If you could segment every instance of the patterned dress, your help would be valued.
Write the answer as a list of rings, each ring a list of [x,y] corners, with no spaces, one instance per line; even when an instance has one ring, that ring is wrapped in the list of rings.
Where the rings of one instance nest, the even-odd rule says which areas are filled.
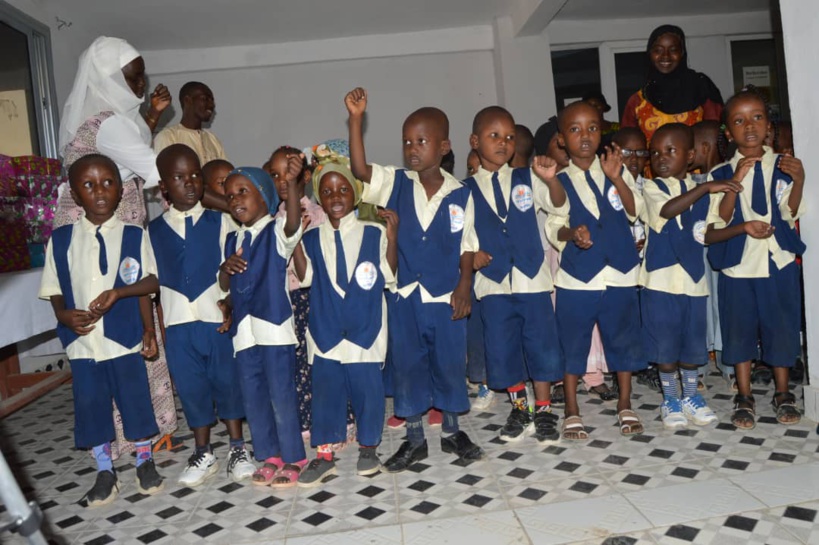
[[[177,416],[172,386],[165,358],[164,346],[161,335],[157,335],[159,354],[155,361],[145,361],[155,416],[161,437],[173,433],[177,428]],[[64,151],[64,163],[66,169],[82,156],[98,152],[96,145],[96,138],[100,125],[114,113],[104,112],[89,119],[79,128],[73,141],[67,145]],[[146,222],[146,211],[143,193],[143,180],[137,177],[123,181],[123,196],[115,215],[124,222],[144,227]],[[74,223],[82,217],[84,211],[73,200],[67,187],[61,187],[54,222],[54,228]],[[121,455],[134,451],[134,445],[124,438],[121,417],[115,403],[113,403],[116,439],[111,446],[112,458],[116,459]],[[154,326],[156,331],[161,331],[156,308],[154,306]]]

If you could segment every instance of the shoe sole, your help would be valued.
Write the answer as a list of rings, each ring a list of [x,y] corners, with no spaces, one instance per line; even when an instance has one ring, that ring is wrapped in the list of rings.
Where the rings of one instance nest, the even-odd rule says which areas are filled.
[[[404,422],[395,426],[387,424],[388,429],[395,430],[402,429],[406,427],[406,423]]]
[[[716,417],[706,420],[700,420],[690,417],[686,415],[687,420],[695,425],[702,427],[702,426],[706,426],[713,423],[718,422],[718,418]]]
[[[382,464],[382,470],[386,473],[394,474],[403,472],[407,470],[415,464],[419,462],[428,458],[428,453],[424,455],[416,458],[408,465],[404,468],[398,469],[390,469],[386,464]]]
[[[687,429],[687,422],[681,422],[667,423],[663,422],[664,429],[671,431],[677,431]]]
[[[312,488],[320,486],[323,482],[323,480],[332,475],[337,475],[337,467],[332,467],[323,473],[320,477],[313,481],[309,483],[305,483],[301,481],[297,481],[297,486],[303,488]]]
[[[232,481],[236,483],[240,483],[252,478],[252,476],[255,471],[243,476],[238,476],[232,473],[228,473],[228,475]]]
[[[526,436],[534,434],[534,422],[530,422],[519,435],[513,437],[511,436],[506,436],[502,434],[498,434],[500,439],[506,442],[517,442],[521,440]]]
[[[560,444],[561,440],[561,435],[558,431],[556,438],[555,436],[554,438],[550,437],[539,439],[535,434],[534,438],[540,445],[544,446],[555,445]]]
[[[218,463],[214,463],[213,465],[209,467],[206,473],[201,476],[199,480],[192,482],[185,482],[180,479],[176,482],[183,486],[190,487],[194,487],[199,486],[207,480],[216,474],[218,470]]]
[[[471,410],[480,411],[484,411],[488,409],[494,405],[495,401],[496,400],[492,399],[487,402],[483,403],[474,402],[471,407]]]
[[[144,489],[139,483],[138,478],[136,481],[137,489],[141,494],[146,495],[153,495],[163,490],[165,484],[164,480],[158,485],[154,487],[149,489]]]
[[[382,468],[381,464],[378,464],[376,467],[364,470],[357,470],[357,475],[362,476],[367,476],[375,474],[379,472]]]
[[[93,502],[89,501],[87,503],[88,507],[94,508],[104,506],[109,504],[113,502],[118,496],[119,489],[121,484],[119,480],[117,480],[112,490],[111,494],[107,497],[101,500],[97,500]]]

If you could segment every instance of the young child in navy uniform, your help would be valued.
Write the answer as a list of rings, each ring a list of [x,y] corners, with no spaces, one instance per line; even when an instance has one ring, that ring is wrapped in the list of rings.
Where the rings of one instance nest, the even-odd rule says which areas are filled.
[[[203,165],[201,171],[205,186],[213,193],[221,196],[225,196],[225,183],[227,176],[234,168],[232,164],[226,160],[222,159],[214,159]]]
[[[631,407],[631,373],[647,367],[641,344],[640,318],[637,285],[640,260],[629,225],[641,212],[643,201],[628,170],[624,168],[619,146],[615,143],[599,159],[596,154],[601,136],[601,120],[599,111],[587,103],[575,102],[563,109],[558,116],[559,144],[567,150],[572,163],[558,174],[567,194],[567,206],[548,218],[547,234],[551,243],[561,251],[560,267],[556,277],[556,318],[566,366],[565,383],[566,402],[563,438],[570,440],[586,440],[588,436],[579,413],[576,393],[578,377],[585,373],[594,324],[598,325],[609,370],[617,373],[619,392],[617,412],[621,435],[641,434],[644,426]]]
[[[228,235],[224,251],[225,260],[220,267],[219,282],[222,290],[231,292],[228,301],[233,310],[230,330],[240,375],[240,383],[246,415],[252,436],[255,458],[264,464],[253,474],[252,483],[280,488],[296,486],[299,473],[307,462],[299,424],[295,378],[295,347],[297,343],[290,300],[288,296],[287,263],[302,234],[301,212],[298,185],[304,157],[294,154],[288,158],[287,180],[289,185],[286,217],[275,221],[272,215],[279,203],[272,179],[264,170],[254,167],[240,167],[232,171],[226,181],[227,202],[233,217],[242,227]]]
[[[448,118],[438,108],[423,108],[411,113],[402,126],[404,158],[410,170],[367,164],[363,145],[362,122],[367,103],[367,92],[358,87],[346,95],[345,103],[349,113],[350,148],[353,175],[365,183],[363,201],[394,210],[401,219],[398,230],[398,261],[397,295],[390,309],[391,357],[394,365],[395,415],[406,418],[407,439],[385,465],[387,472],[402,472],[414,463],[427,457],[428,449],[421,420],[423,413],[433,407],[443,411],[441,446],[444,452],[455,453],[464,463],[481,459],[484,452],[459,428],[458,414],[470,409],[466,381],[466,317],[469,313],[473,257],[478,244],[473,225],[473,206],[469,189],[440,167],[441,159],[450,150]]]
[[[719,311],[723,345],[722,364],[734,366],[738,391],[731,420],[737,428],[746,430],[755,428],[755,400],[751,391],[751,360],[758,356],[758,347],[761,342],[762,359],[774,369],[775,393],[772,401],[778,422],[788,425],[798,423],[801,418],[794,394],[789,391],[788,374],[800,352],[801,309],[799,273],[795,259],[806,250],[795,228],[795,222],[803,212],[802,199],[805,175],[801,161],[791,156],[776,154],[763,143],[771,127],[766,103],[754,89],[742,90],[727,101],[724,112],[727,138],[738,148],[731,160],[714,168],[709,175],[712,180],[732,180],[742,185],[742,192],[717,195],[712,202],[707,219],[708,229],[705,239],[709,245],[708,256],[714,268],[719,270]]]
[[[58,322],[57,333],[69,358],[72,367],[76,449],[92,449],[98,469],[95,483],[85,496],[89,506],[94,507],[113,502],[120,487],[112,463],[110,442],[115,436],[111,399],[116,401],[121,414],[126,438],[136,443],[136,487],[142,494],[154,494],[162,489],[163,481],[157,472],[152,458],[151,437],[159,433],[152,406],[144,357],[156,357],[157,347],[152,315],[141,310],[140,298],[158,291],[155,266],[150,255],[148,239],[142,227],[123,224],[114,214],[122,196],[123,188],[118,168],[110,158],[96,153],[79,158],[69,169],[70,192],[75,202],[83,208],[85,215],[78,222],[55,230],[47,249],[39,297],[50,300]]]
[[[532,167],[514,169],[507,164],[515,152],[516,127],[511,114],[498,105],[482,109],[474,118],[470,143],[480,157],[481,165],[476,174],[464,181],[471,191],[475,204],[475,225],[480,247],[475,257],[475,294],[480,303],[485,333],[487,379],[489,388],[508,390],[513,409],[498,436],[505,441],[516,441],[531,433],[539,443],[557,442],[561,436],[556,427],[558,418],[551,410],[550,396],[551,382],[562,379],[563,368],[553,306],[549,295],[553,288],[550,270],[538,231],[536,211],[555,213],[565,202],[565,192],[556,177],[557,163],[544,155],[536,157]],[[525,383],[533,380],[536,400],[533,415],[528,405]]]
[[[356,421],[359,452],[357,471],[358,475],[372,475],[380,470],[380,461],[376,452],[384,426],[385,396],[381,371],[387,355],[387,310],[384,290],[395,283],[394,275],[397,264],[397,219],[394,212],[382,209],[378,214],[388,222],[386,230],[379,224],[358,220],[354,209],[361,197],[361,182],[353,177],[348,160],[338,157],[320,161],[313,174],[313,189],[328,219],[316,229],[307,232],[294,253],[293,261],[302,286],[309,287],[310,311],[307,335],[308,354],[312,368],[312,443],[317,449],[317,458],[306,467],[299,477],[299,487],[319,486],[325,477],[336,473],[332,444],[346,440],[347,432],[346,416],[348,403],[352,406]]]
[[[161,151],[156,159],[160,177],[159,186],[171,206],[164,214],[150,223],[148,229],[153,254],[157,267],[167,344],[166,352],[169,368],[189,426],[194,435],[195,447],[179,479],[180,484],[191,487],[201,484],[219,469],[210,442],[210,427],[219,419],[224,420],[229,436],[230,448],[227,459],[227,475],[237,482],[251,477],[255,468],[249,460],[242,433],[243,407],[232,343],[228,333],[230,313],[223,301],[217,280],[226,234],[234,230],[234,223],[224,213],[204,209],[200,201],[204,192],[204,183],[198,157],[192,149],[182,144],[172,144]]]
[[[694,136],[690,126],[678,123],[662,125],[653,135],[650,147],[652,172],[656,178],[643,181],[644,222],[648,230],[645,259],[640,272],[640,285],[644,287],[640,298],[643,329],[643,344],[647,360],[658,365],[664,400],[661,406],[661,415],[664,427],[673,430],[686,428],[689,421],[702,427],[718,419],[698,391],[698,369],[708,363],[706,338],[708,285],[704,257],[705,222],[712,193],[742,190],[738,184],[731,182],[709,182],[697,185],[688,173],[688,168],[694,157]],[[677,384],[677,371],[681,377],[682,397]]]

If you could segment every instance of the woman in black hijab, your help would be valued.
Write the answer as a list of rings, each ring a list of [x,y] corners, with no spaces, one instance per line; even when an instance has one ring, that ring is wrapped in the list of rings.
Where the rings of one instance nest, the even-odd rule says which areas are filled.
[[[684,32],[679,27],[672,25],[662,25],[654,30],[649,38],[646,49],[648,62],[648,68],[646,82],[640,90],[630,97],[623,111],[621,127],[639,127],[649,142],[656,129],[665,124],[677,122],[691,126],[703,120],[720,120],[723,107],[723,101],[719,91],[708,76],[688,68],[688,59]]]

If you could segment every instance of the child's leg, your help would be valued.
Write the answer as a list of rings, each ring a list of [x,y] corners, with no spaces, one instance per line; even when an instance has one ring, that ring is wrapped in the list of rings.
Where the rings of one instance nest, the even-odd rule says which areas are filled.
[[[298,404],[295,385],[295,346],[291,345],[284,346],[263,346],[265,371],[267,378],[267,383],[275,417],[275,424],[276,432],[281,451],[282,458],[286,464],[291,464],[304,461],[306,457],[298,416]]]
[[[380,365],[376,363],[358,363],[344,366],[351,404],[356,419],[357,429],[357,438],[359,445],[359,459],[357,465],[357,474],[364,476],[378,472],[381,467],[375,448],[380,444],[384,425],[385,399],[381,378]]]
[[[580,413],[577,401],[577,388],[579,377],[585,374],[591,344],[592,332],[596,322],[604,292],[599,291],[570,290],[559,288],[556,291],[555,313],[558,333],[565,363],[564,386],[564,392],[566,403],[564,413],[566,417],[579,417]],[[583,429],[581,423],[579,429]]]

